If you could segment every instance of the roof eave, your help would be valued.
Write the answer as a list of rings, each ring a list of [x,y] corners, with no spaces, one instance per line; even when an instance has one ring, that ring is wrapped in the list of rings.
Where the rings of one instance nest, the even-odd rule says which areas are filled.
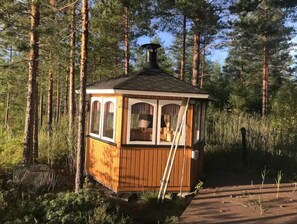
[[[170,92],[166,92],[148,91],[132,90],[112,89],[90,89],[85,91],[88,94],[126,94],[135,95],[154,96],[159,96],[178,97],[183,97],[201,99],[210,99],[210,95],[207,93],[190,93]]]

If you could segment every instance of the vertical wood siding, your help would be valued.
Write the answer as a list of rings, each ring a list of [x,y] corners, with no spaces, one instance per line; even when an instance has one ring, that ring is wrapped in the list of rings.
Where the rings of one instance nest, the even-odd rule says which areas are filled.
[[[86,155],[86,170],[88,174],[92,175],[95,179],[116,192],[121,191],[135,191],[158,190],[162,179],[167,160],[170,146],[166,147],[140,146],[126,146],[127,130],[128,101],[127,97],[117,96],[117,102],[115,144],[111,145],[107,143],[88,137],[86,141],[87,146]],[[183,191],[189,191],[197,183],[199,174],[201,176],[203,154],[199,154],[199,160],[195,160],[191,159],[192,148],[191,150],[192,142],[193,107],[191,104],[188,109],[187,120],[187,134],[186,141],[187,147],[185,153],[185,159],[183,183]],[[168,191],[178,192],[181,184],[182,168],[184,153],[183,148],[178,148],[168,187]]]
[[[86,169],[87,173],[94,177],[95,179],[104,185],[116,191],[118,186],[119,168],[119,149],[115,146],[96,140],[91,138],[87,138],[86,164]]]
[[[126,147],[121,149],[120,156],[120,166],[119,189],[120,190],[142,191],[152,189],[158,189],[163,175],[170,148],[144,148],[130,147]],[[172,170],[171,176],[168,187],[168,191],[174,191],[179,190],[182,173],[182,166],[184,154],[183,147],[177,150],[175,161]],[[189,190],[190,184],[190,177],[191,155],[191,149],[187,148],[185,152],[185,159],[184,174],[183,183],[184,189]]]

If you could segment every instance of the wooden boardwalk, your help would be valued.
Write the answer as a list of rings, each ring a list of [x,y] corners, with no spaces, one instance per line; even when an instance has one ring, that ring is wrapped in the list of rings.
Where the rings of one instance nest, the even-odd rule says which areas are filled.
[[[291,183],[281,184],[279,194],[277,199],[277,191],[276,184],[265,184],[262,189],[262,184],[252,185],[245,185],[229,186],[213,188],[206,188],[201,190],[192,201],[180,218],[180,223],[200,223],[204,224],[215,223],[267,223],[297,223],[297,184]]]

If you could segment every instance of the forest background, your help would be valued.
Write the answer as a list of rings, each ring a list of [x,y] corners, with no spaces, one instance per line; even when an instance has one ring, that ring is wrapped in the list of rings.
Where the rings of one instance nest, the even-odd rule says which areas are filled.
[[[161,0],[112,0],[90,1],[86,11],[81,10],[87,1],[61,0],[39,1],[1,0],[0,5],[0,166],[0,171],[10,170],[14,164],[21,162],[30,163],[45,163],[54,166],[66,166],[69,172],[74,172],[77,148],[77,119],[80,107],[78,97],[74,92],[82,84],[81,73],[85,72],[87,84],[104,79],[132,73],[142,68],[145,58],[145,54],[139,45],[139,38],[148,37],[154,42],[165,45],[157,33],[166,32],[172,34],[173,42],[166,48],[159,49],[158,60],[160,67],[176,77],[208,91],[217,99],[209,108],[207,128],[207,149],[210,159],[216,153],[220,161],[214,165],[221,166],[234,163],[241,140],[240,129],[245,126],[247,133],[247,138],[250,160],[249,169],[259,170],[267,166],[275,171],[282,170],[289,176],[296,177],[297,141],[297,125],[296,44],[292,40],[296,37],[297,3],[293,0]],[[208,55],[222,48],[229,50],[224,64],[214,61]],[[81,49],[84,45],[87,53],[82,60]],[[82,61],[88,64],[82,70]],[[84,37],[89,41],[86,46]]]
[[[145,52],[138,46],[145,36],[153,42],[161,44],[158,54],[158,62],[161,68],[180,79],[202,89],[209,91],[216,100],[209,105],[208,110],[205,168],[206,173],[223,168],[227,170],[236,171],[260,172],[265,168],[273,176],[282,171],[286,178],[296,182],[297,174],[297,68],[296,45],[292,40],[296,39],[297,4],[295,0],[93,0],[0,0],[0,187],[0,214],[3,222],[17,219],[20,223],[38,221],[45,223],[50,220],[60,222],[62,218],[80,223],[84,223],[96,214],[100,217],[110,208],[88,194],[83,193],[76,196],[70,193],[46,196],[40,198],[35,195],[24,199],[23,193],[17,195],[6,178],[10,176],[15,164],[24,163],[47,164],[54,169],[64,169],[72,178],[77,171],[75,191],[82,187],[83,163],[76,163],[83,160],[84,108],[83,96],[85,85],[105,79],[130,74],[142,68],[145,60]],[[247,155],[244,165],[241,159],[242,140],[240,131],[243,126],[246,130]],[[224,64],[214,60],[208,56],[222,49],[228,49]],[[173,40],[170,45],[164,43],[158,35],[161,31],[170,34]],[[72,213],[65,214],[65,204],[71,207]],[[116,214],[112,220],[108,215],[110,223],[118,222]],[[70,189],[74,190],[74,178],[70,182]],[[88,206],[93,209],[85,211]],[[81,215],[77,216],[77,210]]]

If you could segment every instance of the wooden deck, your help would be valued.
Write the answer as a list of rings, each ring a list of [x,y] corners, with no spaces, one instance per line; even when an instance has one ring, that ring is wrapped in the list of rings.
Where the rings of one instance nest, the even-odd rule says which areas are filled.
[[[180,223],[201,223],[205,224],[214,223],[266,223],[270,224],[275,223],[297,223],[297,186],[293,183],[289,183],[285,184],[281,184],[280,190],[278,198],[276,196],[276,184],[265,184],[262,189],[261,184],[253,185],[247,185],[229,186],[213,188],[206,188],[201,190],[184,212],[180,218]]]

